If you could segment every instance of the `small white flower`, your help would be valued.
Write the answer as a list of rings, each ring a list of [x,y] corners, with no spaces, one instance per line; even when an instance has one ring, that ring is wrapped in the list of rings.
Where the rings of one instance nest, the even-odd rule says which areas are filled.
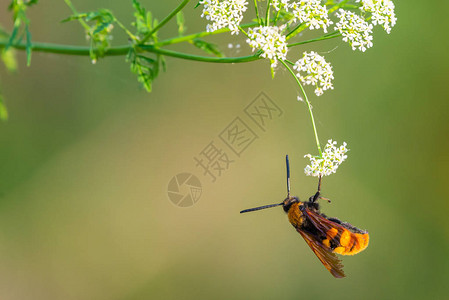
[[[382,25],[385,31],[389,34],[391,30],[391,28],[395,26],[397,19],[395,15],[394,9],[395,9],[394,3],[390,0],[362,0],[362,7],[359,8],[363,11],[371,13],[371,18],[372,24],[377,25]],[[358,3],[361,0],[357,0]]]
[[[271,3],[272,6],[278,11],[282,9],[285,9],[287,12],[290,5],[289,2],[291,0],[272,0]]]
[[[306,23],[310,29],[316,29],[323,28],[324,32],[327,32],[327,28],[333,23],[329,18],[328,13],[326,6],[322,6],[320,0],[300,0],[302,1],[292,3],[289,8],[292,8],[293,19],[295,22],[298,21],[301,23]]]
[[[231,30],[231,34],[239,34],[239,25],[243,18],[243,13],[247,10],[247,6],[248,2],[245,0],[227,0],[223,1],[213,0],[201,0],[200,3],[204,6],[202,15],[200,15],[213,23],[211,24],[207,24],[206,29],[208,32],[212,32],[222,28],[228,28]]]
[[[262,57],[270,59],[272,63],[272,68],[276,67],[278,60],[285,60],[288,50],[285,36],[281,34],[283,28],[275,26],[259,26],[261,27],[249,28],[248,31],[248,37],[247,42],[252,48],[253,52],[257,49],[262,50]]]
[[[339,166],[347,157],[346,152],[350,149],[347,149],[347,145],[344,141],[340,147],[336,148],[337,142],[329,139],[324,150],[322,158],[315,157],[310,154],[305,155],[304,157],[309,157],[311,164],[306,166],[304,170],[307,176],[312,176],[316,177],[321,176],[328,176],[336,172]]]
[[[315,93],[318,97],[323,94],[324,90],[333,89],[332,79],[334,79],[332,67],[323,57],[312,51],[311,53],[304,52],[303,58],[298,60],[293,67],[298,73],[296,75],[301,81],[304,85],[312,85],[316,86]]]
[[[340,9],[339,10],[336,15],[340,18],[339,22],[336,25],[335,29],[340,31],[343,37],[343,41],[347,42],[351,45],[353,50],[357,49],[357,48],[363,52],[368,48],[372,47],[372,31],[373,25],[365,21],[359,16],[354,13]]]

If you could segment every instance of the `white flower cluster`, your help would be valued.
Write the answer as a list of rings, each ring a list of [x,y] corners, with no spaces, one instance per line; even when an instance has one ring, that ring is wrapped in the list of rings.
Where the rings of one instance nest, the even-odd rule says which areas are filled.
[[[395,15],[394,9],[395,9],[394,3],[390,0],[362,0],[362,6],[360,9],[363,11],[371,13],[371,18],[372,24],[377,25],[382,25],[385,31],[389,34],[391,30],[391,28],[395,26],[397,19]],[[356,1],[360,3],[360,0]]]
[[[206,28],[207,32],[212,32],[222,28],[228,28],[231,30],[231,34],[239,34],[239,25],[243,18],[243,14],[247,9],[248,2],[245,0],[227,0],[223,1],[213,0],[201,0],[200,3],[204,6],[202,15],[201,16],[212,22],[212,24],[208,24]]]
[[[308,157],[310,159],[311,165],[307,165],[304,170],[307,176],[312,176],[316,177],[321,176],[328,176],[336,172],[339,166],[347,157],[346,152],[349,150],[345,147],[348,145],[344,142],[340,147],[336,147],[337,143],[336,141],[329,140],[327,144],[323,153],[323,157],[319,158],[315,157],[310,154],[305,155],[304,157]]]
[[[290,7],[289,0],[272,0],[271,3],[272,6],[278,11],[282,9],[286,9],[284,10],[288,11],[289,5]]]
[[[372,31],[373,25],[365,21],[359,16],[354,13],[340,9],[339,10],[336,15],[341,19],[336,24],[335,29],[340,31],[343,37],[343,41],[347,42],[351,45],[353,50],[357,48],[363,52],[368,48],[372,47]]]
[[[328,13],[326,6],[322,6],[320,0],[300,0],[302,1],[292,3],[290,6],[295,22],[298,21],[301,23],[306,23],[311,30],[316,29],[323,28],[324,32],[327,32],[327,28],[333,23],[329,18]]]
[[[311,53],[304,52],[303,58],[298,60],[292,68],[299,72],[296,75],[301,81],[303,84],[316,86],[315,93],[318,96],[322,95],[325,90],[329,89],[333,89],[332,79],[334,79],[333,72],[331,65],[325,61],[324,57],[323,57],[312,51]],[[303,76],[300,72],[303,72]]]
[[[281,34],[283,28],[275,26],[259,26],[261,27],[249,28],[247,33],[248,35],[247,43],[253,48],[253,52],[257,49],[262,50],[262,57],[270,59],[272,63],[271,67],[273,68],[277,66],[278,60],[285,60],[288,51],[287,46],[286,37]]]

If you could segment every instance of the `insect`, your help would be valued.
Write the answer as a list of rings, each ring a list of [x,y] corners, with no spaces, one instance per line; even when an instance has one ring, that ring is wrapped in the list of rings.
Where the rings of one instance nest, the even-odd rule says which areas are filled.
[[[301,202],[298,197],[294,197],[290,195],[290,171],[288,155],[286,156],[287,178],[287,197],[281,203],[262,206],[241,211],[240,213],[244,213],[278,206],[282,205],[285,212],[287,213],[289,221],[304,239],[315,254],[326,268],[334,277],[339,278],[345,277],[341,260],[335,254],[348,255],[353,255],[362,251],[367,248],[369,241],[369,235],[367,231],[359,229],[347,222],[343,222],[336,218],[330,218],[320,212],[320,208],[317,199],[331,200],[321,197],[321,176],[319,180],[317,192],[305,202]]]

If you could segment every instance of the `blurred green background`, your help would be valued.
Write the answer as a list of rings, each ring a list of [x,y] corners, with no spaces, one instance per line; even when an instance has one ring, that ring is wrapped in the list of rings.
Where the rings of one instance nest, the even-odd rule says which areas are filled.
[[[289,57],[296,60],[304,50],[317,50],[332,64],[335,74],[334,90],[317,99],[309,88],[321,142],[331,138],[349,144],[349,157],[337,174],[324,179],[323,194],[333,200],[332,204],[322,203],[326,215],[338,217],[370,232],[371,240],[367,250],[353,257],[343,257],[347,278],[338,281],[330,275],[291,226],[281,208],[244,215],[238,214],[241,209],[282,201],[285,196],[285,153],[291,157],[293,193],[304,200],[316,190],[316,180],[302,173],[307,161],[302,155],[315,152],[313,133],[305,105],[295,100],[298,94],[294,81],[280,68],[272,81],[267,61],[228,65],[207,64],[167,58],[167,71],[156,80],[151,95],[142,90],[122,57],[107,58],[92,66],[89,58],[33,53],[31,68],[25,67],[24,53],[18,53],[20,65],[17,75],[0,68],[1,86],[11,118],[0,126],[0,299],[435,299],[447,299],[449,271],[448,169],[449,165],[448,73],[446,17],[449,4],[415,1],[395,1],[398,23],[389,36],[379,28],[375,30],[374,47],[362,54],[337,39],[291,49]],[[285,113],[271,122],[265,132],[257,131],[258,139],[238,158],[214,183],[202,173],[193,160],[212,140],[219,144],[218,134],[261,92],[265,92]],[[59,23],[71,13],[62,1],[42,2],[29,10],[33,41],[85,45],[84,34],[78,23]],[[204,187],[200,200],[193,207],[181,208],[168,201],[167,186],[172,177],[182,171],[197,175]],[[98,1],[74,0],[74,4],[81,12],[107,7],[128,25],[132,19],[131,1]],[[243,36],[222,35],[208,40],[221,44],[228,57],[250,53]],[[205,23],[193,2],[184,9],[189,33],[203,30]],[[141,1],[159,20],[169,13],[180,1]],[[0,12],[1,24],[11,30],[11,17],[2,1]],[[172,23],[160,32],[162,38],[176,35],[176,25]],[[170,49],[200,53],[188,45],[179,45]],[[226,49],[229,42],[242,44],[241,49]],[[126,43],[124,36],[116,34],[116,44]]]

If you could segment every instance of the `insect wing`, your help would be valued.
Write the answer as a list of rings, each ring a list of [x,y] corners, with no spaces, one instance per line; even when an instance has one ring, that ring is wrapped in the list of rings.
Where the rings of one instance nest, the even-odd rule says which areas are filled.
[[[354,255],[364,250],[368,246],[369,236],[367,232],[358,229],[350,225],[344,226],[345,223],[340,224],[330,220],[306,208],[304,215],[322,235],[322,236],[326,238],[321,241],[321,244],[330,251],[344,255]]]
[[[323,247],[322,243],[314,236],[304,231],[298,229],[298,231],[321,262],[332,275],[337,278],[341,278],[345,277],[343,270],[343,266],[341,262],[336,255],[329,250]]]

